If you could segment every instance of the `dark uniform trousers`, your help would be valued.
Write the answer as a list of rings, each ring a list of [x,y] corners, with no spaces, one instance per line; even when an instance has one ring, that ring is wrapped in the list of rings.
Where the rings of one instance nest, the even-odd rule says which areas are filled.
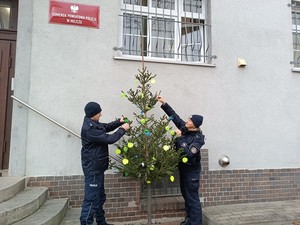
[[[190,218],[191,225],[202,225],[202,211],[201,204],[199,200],[199,187],[200,173],[200,169],[194,168],[196,169],[191,169],[190,167],[188,172],[186,167],[179,164],[180,184],[181,192],[183,197],[185,201],[185,206],[187,217]]]
[[[105,213],[103,208],[106,198],[104,186],[104,171],[101,173],[89,176],[85,176],[85,189],[84,198],[82,206],[82,210],[80,218],[81,225],[92,225],[94,220],[94,216],[96,219],[97,225],[106,225],[106,223],[104,215]]]

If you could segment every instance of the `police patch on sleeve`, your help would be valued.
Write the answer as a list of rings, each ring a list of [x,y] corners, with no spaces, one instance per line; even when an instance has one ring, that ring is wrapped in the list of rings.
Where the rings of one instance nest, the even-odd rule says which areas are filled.
[[[189,150],[194,154],[195,154],[199,152],[199,150],[195,147],[194,146]]]

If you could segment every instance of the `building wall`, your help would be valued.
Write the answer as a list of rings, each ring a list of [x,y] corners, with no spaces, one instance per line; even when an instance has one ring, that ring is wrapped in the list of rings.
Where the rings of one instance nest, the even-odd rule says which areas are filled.
[[[210,171],[223,171],[246,170],[299,168],[300,122],[300,75],[291,71],[292,67],[289,63],[292,59],[291,9],[287,5],[290,1],[258,0],[233,2],[228,0],[211,1],[212,53],[217,56],[212,67],[145,62],[149,70],[157,76],[153,91],[161,90],[164,97],[184,119],[192,113],[204,114],[204,123],[202,128],[206,136],[205,148],[209,150],[208,166]],[[119,44],[119,32],[118,1],[110,1],[88,0],[83,2],[78,0],[66,1],[100,6],[100,29],[94,29],[48,23],[49,0],[31,0],[24,2],[20,0],[16,72],[14,85],[15,95],[39,110],[79,134],[84,113],[83,108],[88,101],[96,101],[100,103],[103,110],[102,120],[106,122],[122,115],[132,116],[135,106],[120,97],[120,92],[135,87],[134,76],[142,65],[140,61],[117,60],[113,58],[118,54],[112,49]],[[54,124],[15,102],[13,116],[11,153],[9,174],[13,176],[17,175],[32,177],[82,175],[80,160],[80,140]],[[222,168],[218,163],[219,156],[226,154],[231,159],[229,167]],[[237,68],[237,58],[245,58],[248,65],[244,68]],[[163,115],[158,106],[153,112],[158,116]],[[113,145],[111,151],[113,155]]]
[[[299,143],[299,119],[297,115],[300,109],[299,100],[299,84],[300,78],[298,73],[292,73],[290,62],[292,58],[291,9],[286,6],[290,1],[268,1],[253,1],[249,2],[239,1],[234,4],[230,1],[212,1],[212,23],[213,51],[219,58],[215,61],[217,67],[213,70],[209,94],[204,97],[209,99],[204,108],[209,108],[206,114],[209,120],[206,124],[207,137],[211,156],[209,164],[211,169],[218,169],[217,157],[223,153],[227,154],[231,159],[230,169],[266,169],[299,167],[299,163],[297,147]],[[245,58],[248,65],[244,68],[237,68],[236,63],[237,58]]]

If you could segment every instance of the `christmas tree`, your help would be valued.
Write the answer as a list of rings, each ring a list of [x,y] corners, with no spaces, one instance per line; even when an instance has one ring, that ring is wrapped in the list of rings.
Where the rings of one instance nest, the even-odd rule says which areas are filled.
[[[147,68],[142,68],[135,77],[137,86],[136,90],[131,89],[126,92],[122,91],[121,96],[125,98],[138,107],[138,113],[133,113],[133,119],[127,121],[131,124],[131,128],[126,136],[118,142],[116,152],[119,163],[115,165],[120,172],[126,177],[130,177],[146,183],[148,190],[148,224],[151,224],[151,185],[154,181],[158,181],[164,178],[169,177],[170,182],[174,182],[175,177],[174,176],[182,152],[175,149],[175,142],[176,132],[168,125],[173,118],[165,115],[157,119],[154,114],[150,114],[150,112],[155,106],[157,102],[157,97],[160,93],[151,93],[151,84],[154,84],[156,75],[154,75],[147,70]]]

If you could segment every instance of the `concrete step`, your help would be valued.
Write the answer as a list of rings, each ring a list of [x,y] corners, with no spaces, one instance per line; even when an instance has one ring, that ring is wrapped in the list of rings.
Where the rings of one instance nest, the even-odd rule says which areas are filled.
[[[47,200],[40,208],[40,209],[33,214],[26,218],[16,223],[13,224],[16,225],[59,225],[65,216],[68,208],[68,199],[50,199],[52,200]]]
[[[70,210],[69,208],[65,217],[61,223],[60,225],[80,225],[80,221],[79,219],[81,211],[81,208],[71,208]],[[93,224],[96,225],[96,223]]]
[[[4,169],[6,170],[0,170],[0,177],[7,177],[8,175],[8,169]]]
[[[80,225],[79,217],[80,217],[81,208],[79,209],[80,208],[75,208],[73,209],[69,209],[68,208],[67,213],[65,217],[61,223],[60,225]]]
[[[25,178],[21,177],[0,177],[0,203],[5,201],[13,197],[19,192],[25,188]]]
[[[80,225],[80,220],[79,220],[81,212],[81,208],[70,208],[70,210],[69,208],[65,217],[61,223],[60,225]],[[121,225],[121,223],[117,223],[115,222],[112,224],[117,225]],[[96,222],[94,222],[93,225],[96,225]],[[125,223],[122,223],[122,225],[124,224],[125,225]]]
[[[12,198],[8,200],[1,203],[0,204],[0,224],[3,225],[9,225],[21,220],[37,211],[45,201],[47,197],[47,188],[41,188],[27,188],[17,194]]]

